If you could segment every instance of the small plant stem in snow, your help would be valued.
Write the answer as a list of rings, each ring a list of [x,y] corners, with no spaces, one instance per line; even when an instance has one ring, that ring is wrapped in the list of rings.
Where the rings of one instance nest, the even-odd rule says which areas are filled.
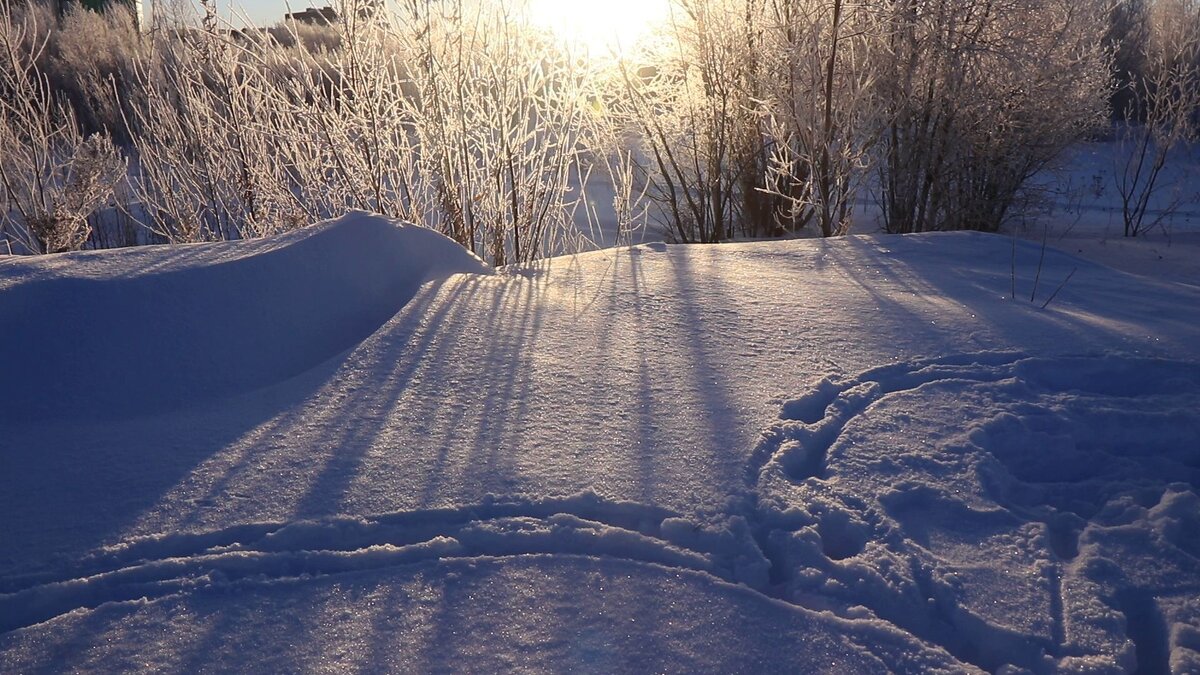
[[[1016,248],[1016,232],[1014,228],[1011,240],[1010,276],[1010,300],[1015,301],[1015,270]]]
[[[1035,278],[1030,298],[1030,302],[1033,303],[1035,299],[1036,293],[1040,278],[1040,274],[1042,270],[1043,266],[1046,248],[1048,232],[1048,224],[1044,229],[1044,230],[1040,253],[1038,266],[1035,274]]]
[[[1056,296],[1059,292],[1069,281],[1077,270],[1077,267],[1072,269],[1072,270],[1063,281],[1055,290],[1041,307],[1041,309],[1045,309]]]

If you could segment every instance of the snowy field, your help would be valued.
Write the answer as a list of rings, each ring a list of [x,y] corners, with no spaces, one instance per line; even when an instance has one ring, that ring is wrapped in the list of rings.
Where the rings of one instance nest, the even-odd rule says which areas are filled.
[[[1146,230],[1133,239],[1124,237],[1121,195],[1114,176],[1124,170],[1112,158],[1124,156],[1117,141],[1080,144],[1070,151],[1056,170],[1047,172],[1037,181],[1047,190],[1045,207],[1041,216],[1017,228],[1019,235],[1039,243],[1044,237],[1050,245],[1120,270],[1183,282],[1200,286],[1200,144],[1181,148],[1170,155],[1147,205]]]
[[[1050,245],[1040,266],[1040,242],[974,232],[697,246],[640,245],[553,259],[533,268],[492,270],[437,234],[359,214],[270,240],[0,259],[0,672],[234,671],[933,672],[1200,672],[1200,284],[1150,260],[1130,275]]]

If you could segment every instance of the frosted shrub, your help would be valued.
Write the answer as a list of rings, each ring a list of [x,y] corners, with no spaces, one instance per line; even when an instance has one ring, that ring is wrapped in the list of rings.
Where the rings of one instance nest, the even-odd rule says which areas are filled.
[[[4,108],[6,229],[33,251],[82,246],[87,236],[87,205],[103,206],[123,162],[106,138],[88,139],[82,130],[116,133],[132,160],[129,212],[165,241],[180,242],[264,236],[360,208],[436,228],[494,264],[521,263],[570,249],[586,239],[576,210],[595,220],[587,179],[602,171],[614,189],[613,209],[624,229],[649,212],[676,241],[703,242],[795,232],[812,224],[824,237],[846,232],[873,170],[887,228],[898,233],[961,227],[995,230],[1020,206],[1028,179],[1103,118],[1108,79],[1102,6],[1065,0],[1010,0],[986,4],[926,0],[873,4],[828,0],[677,0],[657,39],[608,63],[583,57],[534,26],[521,0],[402,0],[391,5],[345,0],[331,26],[285,24],[266,31],[233,29],[220,21],[213,1],[204,0],[200,19],[158,15],[148,36],[133,33],[127,14],[68,11],[61,19],[38,2],[4,14],[7,52]],[[1180,84],[1154,85],[1154,94],[1180,101]]]
[[[532,29],[521,16],[487,4],[407,2],[391,13],[363,11],[357,3],[345,3],[326,46],[313,50],[300,25],[273,40],[237,42],[219,25],[212,5],[200,30],[159,30],[152,61],[140,76],[147,103],[137,112],[138,186],[156,231],[173,241],[259,236],[353,208],[377,212],[434,227],[495,264],[527,262],[552,249],[573,227],[573,213],[579,190],[578,162],[587,144],[587,67]]]
[[[869,4],[827,0],[678,0],[662,45],[622,71],[624,90],[615,108],[638,131],[640,167],[659,220],[680,241],[719,241],[738,232],[751,235],[796,231],[813,222],[824,237],[848,231],[852,208],[875,166],[886,226],[895,233],[965,227],[994,231],[1021,205],[1028,179],[1103,122],[1108,91],[1108,55],[1102,44],[1104,8],[1100,4],[1049,0],[1008,0],[984,5],[938,0]]]
[[[428,223],[495,263],[527,262],[556,246],[556,241],[573,230],[573,216],[579,189],[579,161],[589,144],[589,64],[530,27],[528,20],[506,3],[447,2],[439,6],[417,0],[402,3],[396,21],[389,26],[389,34],[405,58],[407,83],[414,95],[400,98],[401,114],[410,124],[417,147],[416,173]]]
[[[200,29],[159,22],[154,33],[151,57],[137,73],[141,99],[130,122],[138,157],[135,190],[148,219],[148,226],[167,240],[173,242],[254,237],[278,232],[317,215],[291,190],[289,167],[279,161],[278,145],[291,130],[288,123],[295,111],[280,94],[262,64],[264,53],[279,48],[240,40],[218,22],[214,5],[209,3]]]
[[[1101,42],[1104,12],[1100,5],[1062,0],[1012,0],[984,5],[930,0],[892,4],[886,36],[890,61],[877,72],[878,90],[889,120],[881,140],[880,189],[886,228],[893,233],[949,229],[997,230],[1019,204],[1028,179],[1103,122],[1107,108],[1109,72],[1107,54]]]
[[[626,65],[620,70],[622,89],[613,96],[613,113],[625,118],[627,126],[639,134],[635,157],[648,185],[647,193],[656,219],[673,239],[684,242],[716,242],[730,237],[737,226],[758,231],[771,229],[765,222],[746,223],[749,214],[769,218],[757,204],[765,163],[761,123],[754,111],[757,59],[756,40],[751,19],[757,15],[734,0],[685,0],[677,3],[664,37],[639,55],[640,66]]]
[[[129,137],[123,119],[130,114],[138,98],[133,88],[136,66],[146,58],[146,42],[140,34],[128,9],[120,3],[111,3],[102,13],[88,10],[80,3],[68,3],[55,30],[51,30],[42,68],[47,74],[53,90],[65,96],[83,129],[91,133],[109,132],[128,142]]]
[[[28,228],[46,253],[81,249],[91,232],[87,219],[96,209],[108,202],[113,193],[114,187],[124,176],[124,162],[108,137],[98,134],[92,134],[72,147],[73,154],[62,163],[51,180],[61,188],[52,191],[52,199],[40,210],[32,210],[28,217]]]
[[[87,217],[111,198],[115,185],[124,178],[124,161],[108,137],[97,134],[86,136],[81,132],[72,110],[51,88],[47,79],[36,65],[45,45],[35,12],[17,14],[5,0],[0,3],[0,89],[4,94],[4,104],[0,106],[0,176],[4,191],[4,210],[0,226],[0,234],[28,252],[51,253],[80,249],[91,234]]]
[[[883,59],[884,28],[877,8],[841,0],[826,2],[811,0],[765,0],[764,52],[769,58],[766,70],[769,80],[762,106],[772,140],[768,188],[783,198],[795,227],[814,220],[823,236],[843,234],[850,228],[850,212],[870,167],[870,152],[884,124],[883,110],[875,90],[878,85],[876,71]]]
[[[32,55],[32,63],[52,93],[70,105],[77,122],[85,133],[113,133],[127,141],[122,118],[122,103],[131,104],[136,100],[132,76],[136,63],[144,58],[146,42],[142,38],[128,9],[123,4],[113,3],[102,12],[91,11],[79,3],[57,3],[50,0],[30,0],[14,3],[10,2],[11,9],[5,12],[6,21],[19,25],[20,52]]]

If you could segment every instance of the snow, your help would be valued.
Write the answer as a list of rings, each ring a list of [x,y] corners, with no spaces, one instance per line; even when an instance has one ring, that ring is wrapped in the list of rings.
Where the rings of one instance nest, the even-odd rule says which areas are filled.
[[[171,257],[138,248],[105,253],[76,253],[45,263],[37,258],[8,261],[0,288],[0,315],[17,328],[0,334],[0,352],[9,355],[9,377],[23,386],[0,390],[0,416],[11,419],[74,416],[105,418],[159,412],[200,400],[261,388],[298,374],[363,340],[405,304],[431,275],[483,271],[483,264],[452,242],[430,230],[396,227],[358,212],[331,226],[310,228],[268,241],[182,247]]]
[[[786,583],[792,595],[819,594],[847,607],[860,605],[992,671],[1009,662],[1028,669],[1083,669],[1105,663],[1165,671],[1167,649],[1155,656],[1153,642],[1168,643],[1167,634],[1153,629],[1142,639],[1130,628],[1154,615],[1165,625],[1193,625],[1200,617],[1196,596],[1200,463],[1200,368],[1193,363],[1126,357],[1002,357],[993,353],[966,365],[964,359],[878,368],[841,383],[837,395],[821,390],[807,396],[828,403],[828,414],[818,422],[783,419],[761,453],[771,452],[758,480],[778,526],[773,544],[787,562],[783,569],[809,569]],[[1184,645],[1170,652],[1194,670],[1196,653]],[[1117,599],[1098,615],[1092,604],[1097,597]],[[1143,612],[1121,598],[1137,598],[1149,608]]]
[[[1146,264],[1130,275],[1056,248],[1006,236],[956,233],[694,246],[640,245],[556,258],[530,268],[491,270],[437,234],[360,213],[266,241],[60,255],[0,262],[0,345],[7,356],[0,396],[0,670],[479,670],[891,672],[1195,672],[1200,669],[1200,290]]]
[[[1088,259],[1132,274],[1157,277],[1200,286],[1200,192],[1200,145],[1180,148],[1171,153],[1149,202],[1145,224],[1161,221],[1134,237],[1124,237],[1121,196],[1113,176],[1123,170],[1113,159],[1124,156],[1119,141],[1085,143],[1071,150],[1058,169],[1040,178],[1048,200],[1045,216],[1025,225],[1020,234],[1039,243],[1045,238],[1050,245]]]

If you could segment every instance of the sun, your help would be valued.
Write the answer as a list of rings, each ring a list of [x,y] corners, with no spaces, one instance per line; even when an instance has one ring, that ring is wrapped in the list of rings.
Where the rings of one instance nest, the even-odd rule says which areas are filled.
[[[587,51],[592,57],[619,56],[669,17],[669,0],[528,0],[531,22],[549,29],[563,40]]]

